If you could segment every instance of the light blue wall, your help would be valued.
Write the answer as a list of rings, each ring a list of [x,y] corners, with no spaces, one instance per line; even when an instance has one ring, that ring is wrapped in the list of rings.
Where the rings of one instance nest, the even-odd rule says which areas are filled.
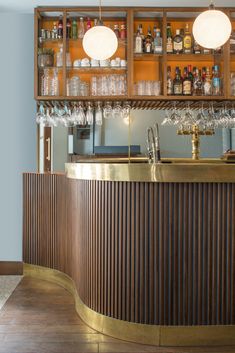
[[[0,101],[1,99],[0,122],[1,135],[0,142],[0,161],[1,165],[0,182],[0,261],[17,261],[22,259],[22,171],[35,171],[36,153],[36,129],[34,120],[35,112],[35,103],[33,99],[33,87],[34,83],[33,72],[33,15],[25,15],[9,13],[0,13],[0,40],[1,44],[0,63]]]

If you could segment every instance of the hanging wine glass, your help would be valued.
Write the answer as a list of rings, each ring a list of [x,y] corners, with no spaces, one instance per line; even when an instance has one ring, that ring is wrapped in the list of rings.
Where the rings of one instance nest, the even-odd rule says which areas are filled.
[[[91,106],[91,104],[92,103],[88,102],[88,106],[86,114],[86,121],[88,125],[92,125],[93,123],[94,118],[93,114],[93,110]]]

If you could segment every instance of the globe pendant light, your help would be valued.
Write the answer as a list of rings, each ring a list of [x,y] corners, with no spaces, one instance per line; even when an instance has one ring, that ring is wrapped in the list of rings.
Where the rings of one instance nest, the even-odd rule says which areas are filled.
[[[113,30],[108,27],[103,25],[101,18],[101,0],[100,0],[99,9],[99,20],[97,25],[89,29],[85,34],[83,38],[83,48],[87,55],[91,58],[97,60],[105,60],[113,56],[116,51],[118,47],[118,42],[117,37]]]
[[[202,12],[195,20],[193,26],[193,34],[194,38],[199,45],[205,48],[211,49],[215,49],[221,46],[226,43],[230,36],[232,28],[231,23],[227,15],[221,11],[215,9],[213,2],[212,1],[209,7],[209,10]]]

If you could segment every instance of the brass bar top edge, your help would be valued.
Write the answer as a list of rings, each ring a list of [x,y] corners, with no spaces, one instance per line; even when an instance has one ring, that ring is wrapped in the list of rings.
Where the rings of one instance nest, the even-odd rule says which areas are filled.
[[[235,164],[215,163],[211,163],[178,163],[166,164],[162,163],[156,164],[132,163],[66,163],[65,166],[66,176],[71,179],[86,180],[112,181],[135,182],[187,182],[193,182],[197,183],[206,182],[213,182],[217,183],[228,182],[235,182]]]

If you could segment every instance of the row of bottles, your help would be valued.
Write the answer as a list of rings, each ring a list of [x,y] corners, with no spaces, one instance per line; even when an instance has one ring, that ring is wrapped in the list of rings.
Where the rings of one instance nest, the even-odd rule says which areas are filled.
[[[145,53],[150,53],[161,54],[162,52],[162,41],[161,32],[159,28],[155,25],[153,31],[153,36],[152,33],[151,28],[149,25],[147,35],[144,35],[143,32],[142,24],[139,24],[135,37],[134,53],[138,54]]]
[[[211,49],[203,48],[195,41],[189,28],[189,24],[186,23],[185,29],[176,29],[175,35],[173,36],[171,27],[171,23],[167,23],[167,37],[166,50],[167,54],[210,54],[212,53]],[[148,31],[146,35],[143,33],[143,29],[142,24],[139,24],[135,35],[134,52],[138,54],[147,53],[162,54],[163,50],[163,43],[160,29],[155,25],[153,30],[153,34],[150,26],[148,27]],[[219,48],[212,52],[214,53],[221,53],[221,48]]]
[[[172,67],[168,66],[167,71],[167,95],[183,95],[187,96],[194,95],[200,96],[205,95],[213,95],[217,96],[222,94],[222,82],[219,71],[219,66],[217,65],[213,66],[211,71],[209,67],[204,67],[201,69],[193,66],[193,71],[191,65],[184,68],[183,75],[181,75],[181,71],[179,67],[175,67],[175,77],[172,79],[171,68]]]
[[[66,26],[66,39],[82,39],[87,31],[92,27],[92,20],[88,17],[85,22],[84,17],[80,17],[79,22],[75,19],[71,19],[67,15]],[[40,36],[39,40],[42,41],[46,39],[63,39],[63,18],[64,17],[60,16],[58,22],[54,21],[52,30],[41,29]],[[114,24],[113,29],[118,39],[125,40],[127,35],[126,28],[125,24],[121,24],[119,29],[119,24]],[[94,19],[94,26],[98,25],[98,19]]]

